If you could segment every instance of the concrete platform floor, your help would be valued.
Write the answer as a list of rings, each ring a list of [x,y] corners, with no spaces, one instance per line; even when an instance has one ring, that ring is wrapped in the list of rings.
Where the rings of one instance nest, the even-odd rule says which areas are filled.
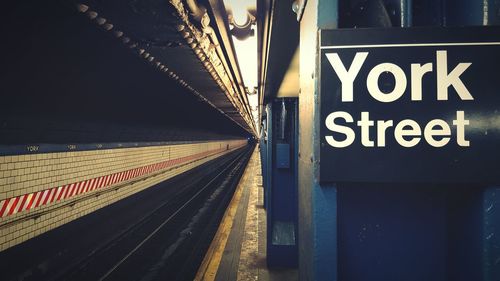
[[[263,193],[260,158],[256,148],[243,175],[223,218],[216,234],[197,273],[195,280],[219,281],[236,280],[283,281],[291,281],[298,280],[298,269],[269,269],[266,265],[266,215],[263,205]]]

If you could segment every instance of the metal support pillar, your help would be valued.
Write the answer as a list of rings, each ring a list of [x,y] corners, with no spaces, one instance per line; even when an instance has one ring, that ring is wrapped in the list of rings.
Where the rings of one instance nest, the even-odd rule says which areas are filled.
[[[482,258],[483,270],[483,281],[489,281],[500,280],[500,187],[496,186],[491,186],[484,189],[483,206],[483,254]],[[482,8],[483,14],[483,25],[500,25],[500,0],[487,0],[483,2]]]
[[[300,85],[301,89],[299,107],[299,217],[299,280],[348,280],[352,281],[371,280],[500,280],[500,198],[500,188],[481,185],[447,185],[407,183],[347,183],[325,184],[319,182],[319,170],[321,163],[319,157],[320,131],[319,104],[319,29],[363,27],[388,27],[489,25],[500,24],[500,0],[459,0],[455,1],[435,0],[379,0],[367,1],[345,0],[308,0],[300,25]]]
[[[269,103],[267,108],[268,136],[268,142],[267,159],[269,183],[266,187],[265,191],[266,195],[267,227],[267,263],[269,267],[296,267],[298,251],[297,246],[298,239],[297,234],[297,146],[297,98],[286,98],[284,99],[276,99]]]
[[[264,207],[267,211],[269,204],[270,189],[272,188],[272,166],[273,144],[272,146],[273,140],[273,123],[272,121],[273,117],[272,104],[266,104],[266,117],[267,115],[266,122],[266,149],[265,171],[266,177],[264,183]]]
[[[265,200],[266,198],[265,193],[265,189],[267,185],[268,174],[267,161],[268,140],[267,123],[267,117],[265,114],[264,117],[261,127],[260,139],[259,144],[260,151],[261,165],[262,183],[264,190],[264,208],[266,208],[266,204]]]

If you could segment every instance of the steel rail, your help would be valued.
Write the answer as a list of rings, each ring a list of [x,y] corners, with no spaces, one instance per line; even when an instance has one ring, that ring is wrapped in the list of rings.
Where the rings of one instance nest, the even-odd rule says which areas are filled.
[[[206,184],[172,214],[159,225],[146,237],[130,251],[121,259],[113,266],[102,276],[97,280],[101,281],[107,278],[115,271],[129,258],[146,243],[157,233],[169,222],[180,212],[185,208],[205,190],[212,185],[212,183],[229,170],[238,166],[234,164],[238,161],[241,161],[246,153],[243,151],[220,172],[216,175]]]

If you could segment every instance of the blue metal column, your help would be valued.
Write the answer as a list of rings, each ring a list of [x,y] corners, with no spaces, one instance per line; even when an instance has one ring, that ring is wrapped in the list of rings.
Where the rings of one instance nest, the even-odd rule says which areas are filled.
[[[318,53],[318,28],[337,28],[338,6],[337,1],[314,0],[308,0],[300,24],[300,84],[299,105],[299,155],[298,192],[299,214],[298,218],[299,224],[299,280],[337,280],[337,190],[335,186],[320,186],[318,179],[319,171],[319,148],[316,144],[320,143],[319,136],[319,124],[318,73],[317,57]]]
[[[300,82],[301,88],[299,117],[299,264],[300,280],[469,280],[500,280],[500,188],[477,185],[436,185],[381,183],[356,183],[320,184],[318,179],[320,163],[319,154],[319,118],[318,35],[318,29],[365,27],[451,26],[500,24],[500,1],[496,0],[373,0],[368,1],[346,0],[308,0],[301,22],[300,55]]]
[[[500,187],[492,186],[485,189],[484,193],[483,204],[484,217],[483,222],[483,279],[486,281],[500,280]],[[500,25],[500,0],[489,0],[483,2],[483,25]]]
[[[297,267],[297,196],[297,135],[297,99],[293,98],[287,98],[285,99],[275,99],[269,104],[268,111],[268,122],[271,122],[272,133],[268,137],[268,141],[271,145],[271,149],[268,152],[270,179],[271,184],[266,187],[267,199],[267,263],[269,267]]]
[[[482,199],[482,255],[481,259],[482,269],[482,280],[489,281],[500,280],[500,187],[491,186],[489,187],[481,187],[483,196]],[[461,0],[453,3],[448,3],[445,7],[444,24],[448,26],[475,25],[500,25],[500,1],[496,0],[473,1],[467,0]]]
[[[267,104],[266,107],[266,130],[267,134],[266,155],[265,167],[266,171],[265,170],[266,177],[264,183],[264,207],[267,211],[269,204],[269,200],[271,195],[272,181],[272,157],[274,149],[273,148],[273,125],[272,118],[273,120],[272,104]]]
[[[267,133],[268,135],[267,128],[267,119],[264,119],[268,116],[266,114],[262,117],[264,117],[263,121],[261,125],[261,129],[259,145],[260,150],[261,166],[262,182],[264,190],[264,208],[266,208],[266,200],[265,202],[266,196],[265,191],[267,184],[268,175],[267,160],[268,139]]]
[[[500,188],[496,187],[488,187],[484,193],[484,203],[483,210],[484,214],[483,229],[483,272],[484,276],[483,280],[488,281],[493,281],[500,280],[500,205]]]

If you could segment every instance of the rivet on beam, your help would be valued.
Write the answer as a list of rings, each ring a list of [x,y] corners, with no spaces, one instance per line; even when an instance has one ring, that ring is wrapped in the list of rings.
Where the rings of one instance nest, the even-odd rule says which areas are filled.
[[[96,23],[99,25],[104,25],[102,24],[106,23],[106,19],[105,19],[101,17],[97,18],[96,19]]]
[[[109,23],[107,23],[103,25],[103,28],[107,31],[111,31],[109,30],[113,29],[114,25]]]
[[[176,30],[180,32],[180,31],[184,30],[185,26],[181,24],[176,26]]]
[[[77,10],[82,13],[84,13],[90,8],[87,5],[81,4],[77,4]]]
[[[115,31],[114,33],[115,37],[120,38],[122,35],[123,37],[123,32],[121,31]]]
[[[96,18],[98,14],[96,13],[98,12],[92,11],[88,11],[87,14],[88,17],[92,20]]]

